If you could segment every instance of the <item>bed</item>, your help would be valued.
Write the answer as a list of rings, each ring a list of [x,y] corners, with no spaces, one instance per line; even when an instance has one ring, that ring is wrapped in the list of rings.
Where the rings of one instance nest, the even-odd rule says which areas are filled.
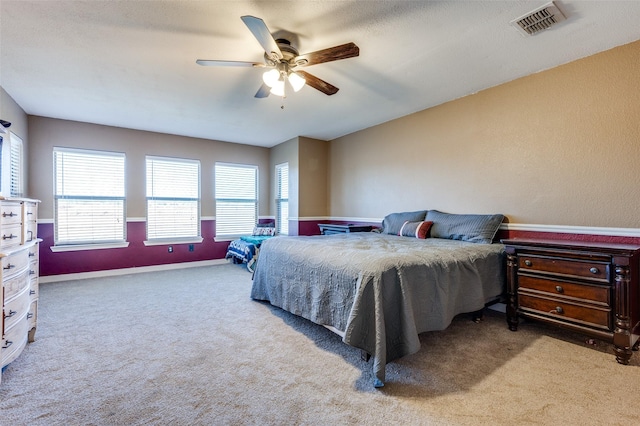
[[[420,347],[418,334],[425,332],[445,329],[457,314],[482,310],[486,303],[496,299],[504,292],[504,246],[492,242],[503,215],[452,215],[432,210],[397,213],[385,217],[382,232],[355,233],[314,236],[279,237],[264,241],[254,274],[251,296],[254,300],[267,301],[273,305],[327,327],[340,335],[345,343],[370,354],[373,360],[374,386],[383,386],[385,379],[385,365],[395,359],[417,352]]]

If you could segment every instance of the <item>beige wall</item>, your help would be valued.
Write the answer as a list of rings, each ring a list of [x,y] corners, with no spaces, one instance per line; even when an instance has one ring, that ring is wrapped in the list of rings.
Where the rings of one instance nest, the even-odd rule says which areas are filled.
[[[299,217],[323,217],[328,215],[328,187],[327,183],[329,142],[303,137],[299,137]]]
[[[389,212],[417,209],[437,209],[454,213],[503,213],[514,223],[634,228],[640,227],[640,71],[640,42],[635,42],[593,56],[507,83],[497,87],[340,138],[330,143],[329,206],[330,216],[380,218]]]
[[[275,215],[275,195],[276,191],[275,166],[285,162],[289,163],[289,213],[291,218],[320,217],[328,216],[328,183],[327,179],[328,167],[328,154],[329,142],[305,137],[296,137],[271,148],[271,179],[272,179],[270,200],[271,210]]]
[[[43,200],[38,215],[44,219],[53,219],[53,169],[52,150],[56,146],[102,150],[122,152],[126,153],[127,195],[127,218],[142,218],[146,217],[145,196],[145,155],[151,155],[195,159],[201,161],[201,213],[203,217],[215,216],[214,190],[213,183],[215,161],[257,165],[259,169],[259,215],[269,215],[269,149],[265,148],[141,131],[40,117],[29,116],[29,132],[31,147],[29,158],[31,165],[31,196]]]

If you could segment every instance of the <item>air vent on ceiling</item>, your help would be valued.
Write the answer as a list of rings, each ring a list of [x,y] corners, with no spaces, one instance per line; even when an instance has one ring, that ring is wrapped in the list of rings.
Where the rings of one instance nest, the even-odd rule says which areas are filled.
[[[510,23],[524,35],[527,36],[533,35],[550,27],[567,19],[553,2],[551,2],[541,7],[522,16],[512,21]]]

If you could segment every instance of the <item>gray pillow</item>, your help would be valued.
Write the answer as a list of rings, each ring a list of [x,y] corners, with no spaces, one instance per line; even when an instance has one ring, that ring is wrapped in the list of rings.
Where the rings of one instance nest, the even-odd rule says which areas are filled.
[[[420,210],[422,211],[405,212],[393,213],[388,215],[384,218],[382,223],[383,229],[383,233],[387,234],[398,235],[400,230],[402,226],[406,221],[413,222],[419,222],[425,220],[426,210]]]
[[[485,215],[469,214],[453,214],[445,213],[435,210],[429,210],[425,220],[434,222],[431,228],[431,237],[466,241],[476,243],[480,243],[491,244],[504,218],[502,214]]]

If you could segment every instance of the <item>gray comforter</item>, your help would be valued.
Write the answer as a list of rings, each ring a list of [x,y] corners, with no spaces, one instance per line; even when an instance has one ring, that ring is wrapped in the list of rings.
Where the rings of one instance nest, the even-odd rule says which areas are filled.
[[[457,314],[481,310],[487,302],[501,294],[504,288],[503,246],[499,244],[480,244],[433,238],[424,240],[376,233],[352,233],[321,236],[272,238],[262,244],[254,276],[251,294],[252,299],[268,301],[273,305],[322,325],[330,326],[340,331],[344,342],[372,354],[376,386],[382,386],[385,381],[385,363],[420,350],[418,333],[445,329]]]

